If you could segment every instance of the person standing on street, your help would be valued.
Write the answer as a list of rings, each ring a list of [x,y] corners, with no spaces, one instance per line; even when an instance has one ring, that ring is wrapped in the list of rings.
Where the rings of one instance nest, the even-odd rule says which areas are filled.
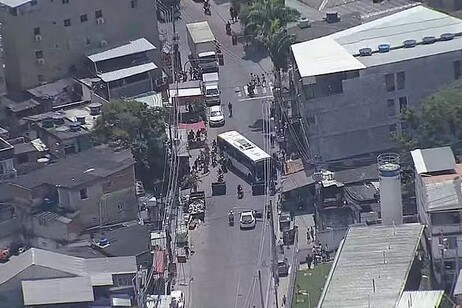
[[[231,102],[229,102],[228,105],[229,117],[232,117],[232,107],[233,107]]]

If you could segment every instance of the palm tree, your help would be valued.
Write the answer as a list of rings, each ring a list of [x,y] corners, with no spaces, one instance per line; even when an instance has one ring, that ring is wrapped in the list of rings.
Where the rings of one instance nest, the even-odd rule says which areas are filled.
[[[267,48],[272,61],[276,71],[279,72],[280,69],[287,70],[290,46],[295,43],[295,36],[288,34],[286,30],[280,29],[271,35],[265,43],[266,48]]]
[[[278,32],[281,28],[285,28],[289,22],[296,21],[301,14],[295,9],[286,7],[283,0],[258,0],[244,9],[240,15],[241,21],[244,27],[244,34],[246,37],[250,37],[264,44],[272,35]]]

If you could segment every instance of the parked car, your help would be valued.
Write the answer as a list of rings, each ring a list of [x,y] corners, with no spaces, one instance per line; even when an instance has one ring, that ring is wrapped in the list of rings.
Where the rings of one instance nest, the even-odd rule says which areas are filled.
[[[256,224],[256,221],[255,216],[253,211],[242,211],[240,215],[240,228],[243,229],[251,229],[255,228]]]
[[[221,126],[225,124],[225,118],[221,106],[213,106],[209,108],[209,124],[211,127],[214,126]]]
[[[291,228],[291,223],[292,219],[291,214],[290,212],[281,212],[279,216],[279,228],[281,232],[290,230]]]
[[[278,276],[280,277],[284,277],[288,276],[289,272],[289,266],[287,258],[283,256],[280,256],[278,259]]]

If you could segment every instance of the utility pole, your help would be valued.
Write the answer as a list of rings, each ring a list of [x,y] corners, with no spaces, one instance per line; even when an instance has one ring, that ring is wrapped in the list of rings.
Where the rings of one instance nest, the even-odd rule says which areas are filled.
[[[272,233],[271,237],[272,261],[272,271],[274,283],[275,303],[275,307],[277,308],[279,307],[278,302],[278,295],[279,277],[277,271],[277,251],[276,236],[275,231],[273,209],[272,200],[269,200],[269,207],[271,231]]]
[[[259,282],[260,294],[261,304],[262,308],[266,308],[265,307],[263,292],[262,283],[261,274],[261,270],[258,270],[258,276]]]

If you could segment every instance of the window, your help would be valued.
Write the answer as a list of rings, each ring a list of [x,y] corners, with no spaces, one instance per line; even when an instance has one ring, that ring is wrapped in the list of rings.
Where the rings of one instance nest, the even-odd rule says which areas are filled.
[[[119,277],[118,276],[117,281],[118,286],[126,286],[131,285],[131,281],[128,279],[124,277]]]
[[[85,22],[88,21],[88,17],[87,14],[84,14],[80,15],[80,20],[81,22]]]
[[[9,8],[9,13],[13,16],[17,16],[18,14],[17,8]]]
[[[388,116],[395,116],[396,114],[395,104],[395,100],[393,99],[388,99],[387,102],[387,112]]]
[[[80,198],[81,200],[88,199],[88,195],[87,188],[83,188],[85,189],[81,189],[79,192],[80,194]]]
[[[459,79],[462,75],[462,61],[460,60],[456,61],[455,60],[453,64],[454,68],[454,77],[455,79]]]
[[[123,211],[124,209],[124,203],[122,202],[118,204],[118,209],[119,211]]]
[[[37,5],[37,0],[32,0],[30,3],[31,6],[33,6]]]
[[[95,12],[95,17],[96,19],[101,18],[103,17],[102,10],[98,10],[96,11]]]
[[[45,78],[44,75],[40,74],[36,76],[38,77],[37,78],[38,82],[43,83],[41,82],[45,82]]]
[[[67,27],[71,26],[71,19],[65,19],[64,22],[64,26]]]
[[[407,101],[407,97],[400,97],[399,99],[400,113],[402,113],[406,111],[407,110],[407,106],[408,102]]]
[[[132,0],[131,3],[131,8],[136,8],[137,6],[137,0]]]
[[[62,3],[65,4],[69,4],[69,0],[62,0]]]
[[[401,90],[405,88],[405,72],[403,71],[396,73],[396,77],[397,89],[400,90]]]
[[[40,35],[41,33],[40,27],[35,27],[33,31],[34,35]]]
[[[385,77],[386,90],[387,92],[391,92],[395,90],[395,83],[394,74],[386,74]]]
[[[42,59],[43,57],[43,51],[39,50],[37,51],[35,51],[35,55],[36,59]]]
[[[91,43],[90,37],[86,37],[85,41],[85,45],[87,46],[92,44]]]

